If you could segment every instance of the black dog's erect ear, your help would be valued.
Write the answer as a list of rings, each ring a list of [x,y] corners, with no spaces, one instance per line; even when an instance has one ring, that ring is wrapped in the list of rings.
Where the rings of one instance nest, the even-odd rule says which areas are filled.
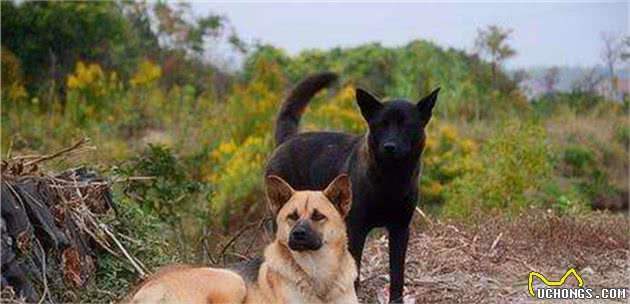
[[[416,106],[420,113],[422,121],[424,126],[428,123],[431,118],[433,109],[435,105],[440,89],[439,87],[428,95],[423,98],[418,102]]]
[[[288,183],[281,178],[275,175],[271,175],[266,177],[266,187],[269,206],[274,215],[282,208],[282,207],[292,196],[295,191]]]
[[[324,194],[331,202],[339,212],[342,218],[345,218],[349,211],[351,206],[352,201],[352,197],[351,184],[349,177],[345,174],[341,174],[334,179],[326,188],[323,192]]]
[[[374,115],[382,108],[381,102],[375,97],[367,91],[357,87],[356,92],[356,99],[362,115],[365,120],[369,122]]]

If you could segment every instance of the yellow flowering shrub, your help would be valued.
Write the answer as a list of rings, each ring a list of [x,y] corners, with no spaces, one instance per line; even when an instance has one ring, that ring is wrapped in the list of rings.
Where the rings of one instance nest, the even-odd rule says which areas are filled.
[[[362,117],[358,108],[355,104],[355,91],[354,87],[350,85],[345,85],[332,99],[326,98],[320,102],[313,102],[313,109],[311,114],[306,114],[304,120],[305,129],[308,130],[312,129],[317,130],[329,130],[345,131],[358,134],[365,131],[366,125]]]
[[[23,84],[24,79],[23,78],[21,64],[20,60],[13,53],[3,46],[2,45],[0,52],[0,57],[2,62],[1,69],[1,78],[2,96],[7,100],[15,100],[26,99],[27,95],[28,95]]]
[[[284,93],[286,86],[286,80],[280,67],[271,61],[259,60],[256,64],[256,72],[252,81],[246,84],[236,84],[232,91],[234,92],[227,101],[227,106],[223,112],[219,115],[218,120],[221,126],[230,132],[226,136],[237,143],[242,142],[249,136],[253,134],[264,134],[271,133],[273,126],[275,115],[284,97]]]
[[[140,63],[136,72],[131,78],[129,82],[132,87],[148,85],[161,78],[162,74],[162,70],[160,66],[155,64],[147,59],[143,59]]]
[[[423,204],[436,204],[443,203],[445,199],[445,192],[448,188],[449,184],[456,178],[475,170],[479,168],[480,164],[477,160],[477,144],[473,139],[463,138],[459,135],[457,130],[453,125],[441,122],[439,119],[434,118],[427,128],[427,139],[423,156],[424,167],[421,182],[421,195]]]
[[[87,64],[79,60],[76,65],[73,73],[67,76],[66,85],[69,91],[73,91],[77,90],[87,92],[97,96],[103,95],[105,91],[104,83],[106,80],[105,74],[99,64],[93,63]]]
[[[225,226],[234,212],[245,206],[264,206],[264,201],[261,189],[264,165],[267,156],[273,148],[272,132],[275,114],[282,101],[286,82],[279,66],[269,61],[260,60],[256,64],[256,75],[250,83],[243,85],[237,84],[225,108],[217,118],[217,126],[226,130],[222,138],[209,153],[211,170],[205,176],[206,181],[212,184],[215,190],[210,201],[212,210],[220,214]]]
[[[264,165],[267,156],[273,147],[271,133],[264,136],[253,135],[248,137],[239,147],[227,145],[220,145],[218,149],[223,151],[211,154],[220,158],[216,168],[212,175],[208,176],[208,181],[212,184],[215,189],[214,195],[211,199],[211,209],[219,214],[224,225],[226,225],[233,214],[245,206],[249,206],[260,207],[265,206],[264,196],[262,190]]]
[[[95,63],[87,63],[80,61],[76,63],[74,71],[66,77],[66,86],[68,90],[68,105],[66,108],[70,113],[75,122],[84,125],[88,120],[96,120],[108,104],[113,93],[120,91],[122,88],[116,72],[108,73],[103,70],[99,64]]]

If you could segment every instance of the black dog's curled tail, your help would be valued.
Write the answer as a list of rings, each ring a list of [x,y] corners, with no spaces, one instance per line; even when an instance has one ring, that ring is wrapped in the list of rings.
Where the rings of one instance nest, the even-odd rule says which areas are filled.
[[[312,97],[319,91],[324,88],[329,86],[337,80],[338,76],[330,72],[325,72],[312,75],[303,80],[293,89],[285,100],[280,110],[276,121],[275,138],[276,146],[281,144],[292,136],[298,133],[298,127],[301,116]]]

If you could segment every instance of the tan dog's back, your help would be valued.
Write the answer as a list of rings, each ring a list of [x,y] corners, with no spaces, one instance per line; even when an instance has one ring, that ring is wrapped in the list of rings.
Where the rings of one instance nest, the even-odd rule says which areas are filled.
[[[202,304],[219,303],[223,304],[232,303],[242,303],[247,295],[246,284],[240,276],[230,270],[202,267],[194,267],[183,265],[164,268],[145,283],[141,287],[129,303],[134,304],[147,304],[151,303],[170,304],[178,304],[182,303],[193,304]]]

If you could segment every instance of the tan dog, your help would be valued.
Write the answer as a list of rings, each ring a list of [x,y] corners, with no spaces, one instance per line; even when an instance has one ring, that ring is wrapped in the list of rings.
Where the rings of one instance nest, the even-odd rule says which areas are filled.
[[[350,209],[352,199],[349,177],[341,174],[323,191],[296,191],[282,179],[276,176],[268,176],[267,181],[267,194],[269,203],[276,216],[277,231],[274,242],[266,247],[263,260],[246,263],[234,270],[186,266],[172,266],[163,269],[147,280],[131,297],[130,303],[185,303],[189,304],[230,303],[358,303],[353,283],[357,276],[355,263],[347,248],[347,239],[344,218]]]

